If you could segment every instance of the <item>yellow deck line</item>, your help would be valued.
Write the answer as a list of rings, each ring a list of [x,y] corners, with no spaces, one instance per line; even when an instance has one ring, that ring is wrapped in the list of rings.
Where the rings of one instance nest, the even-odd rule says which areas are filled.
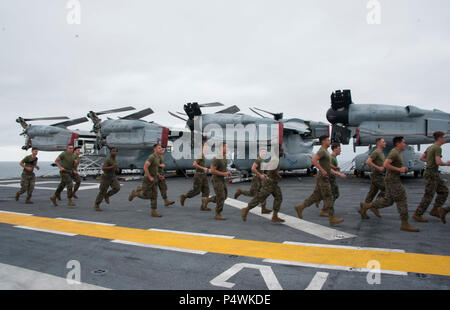
[[[30,227],[70,233],[99,238],[124,241],[202,251],[221,254],[233,255],[316,264],[330,265],[361,268],[367,268],[367,263],[372,260],[379,260],[381,270],[400,271],[450,276],[450,256],[390,252],[386,251],[320,247],[315,246],[295,245],[258,241],[230,239],[165,232],[113,226],[109,226],[33,216],[4,213],[0,212],[0,222],[13,225]]]

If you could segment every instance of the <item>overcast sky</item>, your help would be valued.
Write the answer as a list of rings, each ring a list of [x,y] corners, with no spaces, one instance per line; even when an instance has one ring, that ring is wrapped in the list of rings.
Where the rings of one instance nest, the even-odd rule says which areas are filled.
[[[168,115],[167,111],[181,111],[184,103],[193,101],[204,102],[219,101],[227,105],[237,104],[244,112],[252,113],[247,108],[255,106],[276,112],[284,112],[286,116],[326,122],[325,114],[330,104],[329,96],[334,89],[351,88],[354,102],[418,106],[427,109],[437,108],[449,112],[450,86],[450,2],[446,0],[381,0],[381,25],[367,25],[367,0],[311,0],[305,1],[221,0],[158,1],[140,0],[81,0],[81,25],[67,24],[67,0],[2,0],[0,4],[0,98],[1,112],[0,161],[20,160],[26,152],[19,150],[24,142],[19,124],[15,123],[16,116],[31,117],[66,115],[72,118],[84,116],[90,110],[100,110],[130,105],[140,109],[151,107],[156,113],[145,119],[172,126],[181,122]],[[40,152],[41,160],[53,160],[56,154]],[[353,154],[350,146],[343,157],[352,158]],[[89,129],[90,123],[77,128]]]

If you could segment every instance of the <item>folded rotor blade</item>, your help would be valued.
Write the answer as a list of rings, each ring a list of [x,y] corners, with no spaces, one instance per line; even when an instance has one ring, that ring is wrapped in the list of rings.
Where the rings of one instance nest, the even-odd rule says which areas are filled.
[[[52,126],[59,127],[67,127],[90,121],[85,117],[81,117],[83,118],[79,118],[67,121],[54,124],[50,125]]]
[[[47,120],[60,120],[69,119],[69,117],[65,116],[60,116],[56,117],[46,117],[38,118],[34,118],[22,119],[25,121],[30,121]]]
[[[213,103],[209,103],[199,104],[199,107],[214,107],[225,106],[221,103],[219,102],[211,102]]]
[[[227,108],[214,113],[229,114],[234,114],[240,111],[240,109],[235,105],[232,106]]]
[[[129,106],[130,107],[126,107],[115,109],[113,109],[97,112],[94,113],[97,115],[109,114],[114,113],[123,112],[133,110],[137,110],[133,107]]]
[[[187,121],[187,119],[185,119],[169,111],[168,113],[172,116],[176,118],[180,119],[184,121]]]
[[[121,117],[121,119],[132,120],[137,120],[145,117],[149,115],[154,113],[154,112],[151,108],[147,108],[147,109],[142,110],[138,112],[128,115],[124,117]]]
[[[257,112],[251,108],[249,108],[251,111],[263,118],[269,118],[263,115],[258,112]]]

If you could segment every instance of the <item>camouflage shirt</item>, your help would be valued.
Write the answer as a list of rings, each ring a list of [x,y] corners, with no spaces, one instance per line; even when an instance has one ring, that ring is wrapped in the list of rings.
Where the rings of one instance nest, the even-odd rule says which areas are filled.
[[[267,171],[267,175],[269,178],[270,179],[274,181],[278,181],[278,173],[280,169],[280,162],[279,157],[273,156],[270,162],[269,161],[269,166],[270,168],[273,164],[273,167],[277,167],[275,169]]]
[[[202,155],[196,158],[195,160],[199,166],[206,167],[206,160],[204,154],[202,154]],[[195,169],[195,173],[203,174],[206,172],[203,169],[197,168]]]
[[[319,156],[319,163],[320,165],[327,173],[329,176],[331,173],[331,156],[330,154],[325,148],[321,147],[317,153],[315,154]]]
[[[211,166],[214,166],[216,169],[217,170],[221,172],[227,172],[227,160],[226,158],[222,158],[224,159],[214,157],[212,161]],[[224,176],[214,175],[213,174],[213,178],[221,180],[224,180]]]
[[[111,156],[109,156],[105,159],[104,164],[104,166],[109,167],[115,165],[113,164],[117,164],[117,160]],[[108,177],[114,177],[116,172],[116,169],[114,168],[112,169],[106,170],[104,171],[104,175]]]
[[[395,148],[393,148],[388,155],[387,159],[389,159],[392,161],[391,165],[395,167],[399,168],[403,167],[403,158],[402,153]],[[386,178],[399,178],[400,176],[400,172],[394,171],[387,169]]]
[[[381,167],[384,165],[385,157],[384,153],[381,151],[377,149],[376,149],[370,154],[370,158],[372,159],[373,164],[374,164]],[[371,169],[372,173],[374,173],[383,174],[379,170],[372,167]]]
[[[75,161],[76,155],[72,153],[73,154],[69,154],[66,152],[64,152],[59,155],[60,163],[60,165],[66,170],[73,171],[75,168]]]
[[[151,154],[146,161],[150,163],[150,167],[149,165],[148,170],[150,174],[152,177],[156,177],[158,172],[160,162],[159,157],[154,154]]]
[[[159,159],[160,163],[158,164],[160,165],[161,164],[164,164],[164,156],[162,153],[159,157]],[[160,167],[158,167],[158,171],[161,176],[163,173],[163,169],[164,171],[163,167],[158,166]]]
[[[261,169],[261,163],[263,162],[262,158],[258,157],[255,161],[254,163],[256,164],[256,169],[258,173],[263,173]]]
[[[32,155],[29,155],[22,159],[21,163],[23,163],[25,167],[33,167],[33,170],[34,170],[35,166],[36,167],[38,160],[37,156],[35,159]],[[27,175],[32,175],[33,173],[33,172],[32,170],[31,172],[24,168],[23,173]]]
[[[439,171],[439,167],[436,163],[436,157],[438,156],[442,158],[442,147],[436,144],[432,144],[434,145],[429,146],[425,152],[426,158],[426,164],[427,162],[426,168],[435,171]]]
[[[331,165],[336,166],[334,167],[339,167],[338,161],[336,156],[333,154],[329,155],[331,156]],[[332,179],[336,179],[336,176],[335,175],[330,173],[330,178]]]

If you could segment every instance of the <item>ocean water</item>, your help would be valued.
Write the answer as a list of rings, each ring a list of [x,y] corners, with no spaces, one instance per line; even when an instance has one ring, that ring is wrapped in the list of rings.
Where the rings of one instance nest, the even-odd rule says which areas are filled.
[[[23,169],[18,162],[0,162],[0,179],[16,178],[20,178],[22,173]],[[51,166],[52,162],[37,162],[41,170],[35,170],[36,176],[55,176],[59,174],[59,168]]]

